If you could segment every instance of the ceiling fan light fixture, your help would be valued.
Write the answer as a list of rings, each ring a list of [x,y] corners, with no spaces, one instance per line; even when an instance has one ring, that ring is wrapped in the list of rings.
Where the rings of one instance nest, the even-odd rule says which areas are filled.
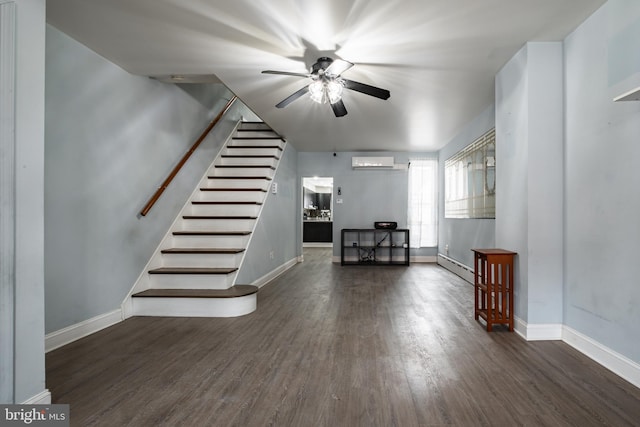
[[[313,101],[319,104],[330,103],[332,111],[336,117],[343,117],[348,113],[342,99],[343,90],[347,89],[384,100],[390,98],[390,91],[355,81],[342,78],[341,74],[351,68],[355,64],[341,59],[334,60],[327,57],[321,57],[312,65],[308,74],[284,71],[262,70],[262,74],[271,74],[310,78],[311,82],[306,86],[301,88],[280,102],[276,104],[276,108],[283,108],[308,93]]]
[[[326,90],[330,103],[333,104],[341,100],[343,90],[343,86],[338,81],[332,80],[326,83]]]
[[[325,88],[323,82],[319,81],[315,81],[309,85],[309,91],[311,99],[315,102],[322,104],[325,102]]]
[[[325,81],[317,80],[309,85],[309,91],[311,99],[315,102],[322,104],[326,103],[328,101],[333,104],[341,100],[343,89],[343,85],[334,80]]]

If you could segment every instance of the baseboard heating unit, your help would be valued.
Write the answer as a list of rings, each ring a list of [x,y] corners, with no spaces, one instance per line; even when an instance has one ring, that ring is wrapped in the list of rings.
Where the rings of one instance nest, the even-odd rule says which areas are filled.
[[[451,258],[439,253],[437,259],[438,264],[472,284],[474,283],[474,270],[463,264]]]

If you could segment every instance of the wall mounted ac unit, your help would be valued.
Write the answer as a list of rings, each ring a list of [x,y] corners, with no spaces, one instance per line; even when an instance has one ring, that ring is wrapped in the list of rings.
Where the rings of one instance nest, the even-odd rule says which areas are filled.
[[[357,169],[394,169],[394,157],[352,157],[352,168]]]

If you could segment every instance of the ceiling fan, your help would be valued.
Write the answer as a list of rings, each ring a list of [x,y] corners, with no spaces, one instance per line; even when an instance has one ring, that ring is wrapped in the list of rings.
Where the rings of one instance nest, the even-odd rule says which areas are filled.
[[[342,93],[344,88],[352,90],[385,100],[390,97],[390,92],[387,90],[343,78],[341,74],[351,68],[355,64],[341,59],[334,59],[327,57],[321,57],[312,66],[309,73],[302,73],[267,70],[262,71],[263,74],[271,74],[284,75],[308,78],[312,80],[308,85],[295,92],[276,105],[277,108],[283,108],[309,92],[312,100],[319,103],[324,103],[329,102],[336,117],[341,117],[346,115],[347,111],[342,100]]]

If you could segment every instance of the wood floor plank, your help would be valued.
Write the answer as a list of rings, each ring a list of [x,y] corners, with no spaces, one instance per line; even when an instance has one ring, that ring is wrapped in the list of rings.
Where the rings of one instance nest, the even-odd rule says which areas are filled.
[[[47,384],[55,403],[70,403],[72,426],[347,426],[637,426],[640,419],[640,390],[561,342],[528,342],[501,327],[489,334],[473,317],[473,286],[435,265],[413,264],[409,267],[341,267],[330,262],[330,248],[305,248],[305,259],[258,292],[258,310],[240,318],[132,318],[47,354]]]

